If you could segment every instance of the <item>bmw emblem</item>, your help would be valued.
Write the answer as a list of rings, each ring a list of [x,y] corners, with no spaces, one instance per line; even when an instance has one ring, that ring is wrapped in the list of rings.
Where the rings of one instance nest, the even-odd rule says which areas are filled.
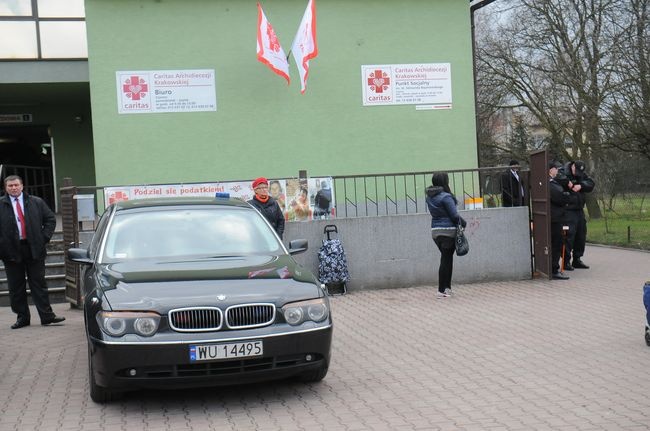
[[[219,301],[224,301],[226,298],[226,296],[224,295],[218,295],[217,298]]]

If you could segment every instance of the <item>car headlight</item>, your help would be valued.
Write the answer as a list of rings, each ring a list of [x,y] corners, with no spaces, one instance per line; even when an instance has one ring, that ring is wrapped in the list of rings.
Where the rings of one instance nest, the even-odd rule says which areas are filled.
[[[287,323],[294,326],[301,324],[306,321],[322,322],[329,316],[329,307],[325,298],[320,298],[312,300],[297,302],[288,304],[282,307],[282,312]]]
[[[126,331],[126,320],[122,318],[118,317],[104,317],[102,320],[103,325],[103,329],[110,335],[115,336],[119,336],[123,335]]]
[[[153,335],[156,331],[158,326],[159,320],[152,317],[140,317],[135,320],[134,324],[134,328],[137,333],[144,336],[149,336]]]
[[[146,337],[151,336],[157,331],[160,321],[160,315],[152,312],[117,312],[101,311],[96,314],[97,320],[101,329],[110,336],[118,337],[128,333],[132,333]]]
[[[304,314],[301,307],[289,307],[283,310],[285,319],[289,324],[293,325],[297,325],[303,322],[303,318]]]

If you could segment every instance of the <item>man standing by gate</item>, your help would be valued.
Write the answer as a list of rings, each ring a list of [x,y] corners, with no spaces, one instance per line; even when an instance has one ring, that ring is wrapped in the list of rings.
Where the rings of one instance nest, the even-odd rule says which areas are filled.
[[[548,165],[551,220],[551,259],[552,279],[567,280],[570,278],[565,275],[560,265],[563,243],[563,227],[567,221],[567,208],[575,201],[572,197],[568,189],[568,181],[567,176],[557,170],[563,166],[558,162],[550,161]]]
[[[567,220],[569,227],[567,246],[565,251],[564,260],[566,262],[565,269],[570,270],[574,268],[581,268],[586,269],[590,268],[581,259],[585,251],[585,247],[587,230],[584,209],[586,202],[586,193],[592,192],[595,186],[594,181],[589,177],[585,171],[585,162],[578,160],[566,163],[564,167],[564,172],[569,181],[568,186],[572,194],[576,195],[576,202],[569,206],[567,213]]]
[[[511,160],[509,164],[509,169],[503,173],[501,178],[502,198],[502,207],[508,207],[523,206],[524,204],[525,191],[519,174],[520,166],[518,160]]]
[[[54,233],[56,222],[55,215],[41,198],[23,193],[23,181],[18,175],[9,175],[4,180],[6,195],[0,198],[0,258],[4,262],[9,290],[12,311],[17,314],[17,321],[10,328],[15,329],[30,325],[30,313],[27,299],[26,282],[29,282],[33,302],[37,309],[42,325],[62,322],[66,318],[55,315],[50,305],[45,276],[46,244]]]

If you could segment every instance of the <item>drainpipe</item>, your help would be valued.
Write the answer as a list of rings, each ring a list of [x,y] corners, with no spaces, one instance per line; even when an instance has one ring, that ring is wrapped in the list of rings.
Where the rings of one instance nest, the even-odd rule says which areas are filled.
[[[479,143],[479,128],[477,88],[476,57],[475,23],[474,13],[477,10],[488,5],[497,0],[484,0],[474,1],[474,3],[470,0],[470,17],[471,29],[472,51],[473,77],[474,85],[475,111],[476,136],[477,150],[477,155],[478,167],[481,167]]]

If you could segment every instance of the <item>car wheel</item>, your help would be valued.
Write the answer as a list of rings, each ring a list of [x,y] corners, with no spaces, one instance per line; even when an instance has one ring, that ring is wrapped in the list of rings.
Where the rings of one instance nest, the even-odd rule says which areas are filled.
[[[309,382],[318,382],[324,379],[328,372],[328,366],[325,362],[322,366],[317,369],[311,370],[300,375],[300,381],[308,383]]]
[[[645,333],[645,340],[647,345],[650,346],[650,328],[646,328]]]
[[[97,384],[94,377],[94,369],[91,358],[90,347],[88,349],[88,369],[89,373],[88,377],[89,387],[90,396],[93,401],[97,403],[103,403],[108,402],[114,400],[118,398],[118,394],[108,389],[98,385]]]

